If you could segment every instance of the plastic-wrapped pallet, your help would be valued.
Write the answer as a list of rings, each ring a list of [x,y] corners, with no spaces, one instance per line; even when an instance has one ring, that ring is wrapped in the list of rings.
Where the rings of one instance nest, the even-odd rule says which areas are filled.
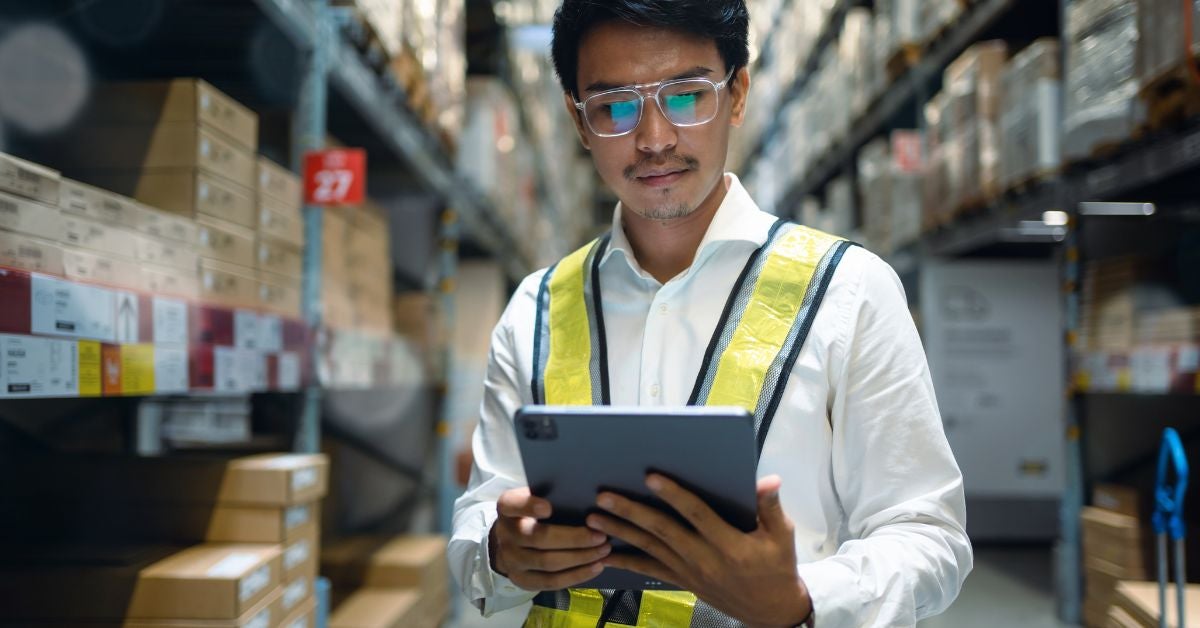
[[[1071,0],[1067,16],[1067,32],[1069,47],[1067,51],[1064,155],[1069,161],[1086,158],[1103,145],[1117,143],[1129,138],[1142,116],[1142,109],[1136,96],[1138,88],[1135,73],[1135,52],[1138,45],[1137,6],[1128,0]]]
[[[871,92],[874,70],[871,60],[873,53],[872,45],[873,29],[872,14],[868,8],[857,7],[849,10],[846,16],[839,44],[839,61],[843,71],[839,72],[850,82],[850,114],[855,117],[860,116],[871,102]]]
[[[950,132],[950,117],[947,113],[948,94],[944,90],[933,97],[925,107],[925,114],[929,155],[926,167],[923,190],[924,203],[922,223],[924,231],[930,231],[947,222],[952,215],[953,207],[952,200],[957,197],[957,190],[951,186],[959,180],[957,173],[961,168],[961,158],[958,141]]]
[[[918,131],[898,130],[892,133],[890,146],[891,150],[890,168],[892,181],[890,199],[892,210],[892,222],[891,243],[893,249],[907,245],[919,239],[921,233],[923,205],[923,182],[926,166],[923,153],[923,143],[921,135]]]
[[[827,192],[826,224],[823,230],[830,234],[848,236],[854,228],[855,220],[854,189],[850,180],[846,175],[830,181]]]
[[[892,179],[889,167],[890,153],[887,140],[881,137],[874,140],[863,147],[858,156],[858,167],[860,196],[862,203],[863,227],[866,237],[866,246],[878,254],[885,255],[890,253],[890,235],[892,228],[891,204],[890,200]]]
[[[894,48],[893,40],[894,34],[889,16],[877,10],[873,18],[872,71],[871,101],[880,97],[888,87],[888,65],[891,54]]]
[[[934,2],[933,0],[882,0],[876,0],[876,13],[884,17],[889,26],[890,36],[888,42],[889,47],[887,54],[889,58],[905,46],[920,46],[924,41],[926,35],[922,20],[922,4]]]
[[[972,46],[947,68],[944,79],[945,88],[950,97],[949,108],[951,134],[958,138],[962,153],[961,179],[951,186],[958,192],[952,197],[955,208],[977,206],[991,201],[1000,194],[999,167],[1000,159],[999,136],[1001,81],[1007,57],[1007,45],[1001,41],[987,41]]]
[[[1139,36],[1137,43],[1136,69],[1140,87],[1144,89],[1153,85],[1173,72],[1182,68],[1185,58],[1185,50],[1190,50],[1192,55],[1200,57],[1200,0],[1192,0],[1192,40],[1185,45],[1186,34],[1182,3],[1178,0],[1137,0]]]
[[[922,193],[924,166],[921,156],[921,137],[917,131],[894,131],[890,138],[879,138],[866,145],[859,154],[859,179],[864,231],[867,245],[878,254],[887,255],[919,238],[921,230],[923,198]]]
[[[1061,164],[1061,97],[1060,46],[1057,39],[1043,39],[1035,42],[1013,58],[1006,69],[1003,78],[1001,126],[1002,136],[1001,180],[1005,189],[1041,178],[1057,171]]]

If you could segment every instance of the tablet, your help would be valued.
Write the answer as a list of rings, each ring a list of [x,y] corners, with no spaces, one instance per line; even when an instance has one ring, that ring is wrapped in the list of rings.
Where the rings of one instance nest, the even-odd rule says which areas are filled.
[[[659,508],[684,521],[645,486],[646,475],[652,471],[666,475],[698,495],[733,526],[748,533],[757,527],[756,469],[757,451],[752,416],[741,408],[697,407],[663,408],[626,408],[599,406],[561,407],[527,406],[519,410],[513,422],[531,494],[548,500],[554,509],[550,524],[584,526],[588,514],[601,511],[594,505],[597,494],[604,489]],[[610,567],[580,588],[643,590],[679,590],[678,586]],[[613,553],[641,551],[614,539]]]

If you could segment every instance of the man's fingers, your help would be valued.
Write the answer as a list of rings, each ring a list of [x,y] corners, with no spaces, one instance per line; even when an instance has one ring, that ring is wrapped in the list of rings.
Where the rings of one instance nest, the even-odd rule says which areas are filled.
[[[497,510],[499,515],[503,517],[531,517],[537,519],[545,519],[551,515],[552,510],[548,501],[531,495],[529,488],[520,488],[507,491],[501,495],[497,502]]]
[[[532,591],[553,591],[575,587],[593,579],[603,571],[604,565],[598,561],[587,565],[556,573],[538,572],[527,572],[520,574],[514,582],[522,588]]]
[[[672,568],[683,568],[684,563],[680,557],[675,551],[652,534],[630,523],[611,517],[595,514],[588,517],[588,526],[601,530],[612,537],[623,541],[644,552],[660,562]]]
[[[782,481],[776,474],[759,480],[757,485],[758,515],[760,522],[769,529],[780,530],[786,527],[788,523],[788,519],[781,503],[780,492]]]
[[[668,583],[677,586],[685,586],[680,582],[684,579],[660,562],[650,557],[622,554],[615,554],[610,556],[603,561],[605,566],[621,569],[644,575],[664,583]]]
[[[520,547],[543,550],[569,550],[598,547],[606,542],[607,538],[604,534],[585,527],[563,526],[544,524],[532,518],[524,517],[519,519],[513,519],[512,531],[516,542]]]
[[[713,543],[729,542],[739,532],[713,511],[704,501],[669,478],[658,474],[651,474],[647,477],[646,484],[660,498],[689,522],[700,534]]]
[[[554,551],[528,550],[519,550],[518,560],[523,570],[532,572],[555,573],[566,571],[601,561],[611,553],[611,546],[606,544],[599,547],[576,550]]]

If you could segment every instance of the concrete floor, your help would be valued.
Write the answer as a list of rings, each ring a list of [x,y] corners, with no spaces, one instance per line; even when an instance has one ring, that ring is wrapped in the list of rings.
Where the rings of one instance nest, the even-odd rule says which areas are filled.
[[[1013,626],[1028,628],[1059,628],[1067,626],[1056,620],[1051,549],[1046,547],[985,547],[976,549],[976,565],[957,601],[945,614],[920,623],[921,628],[1007,628]],[[518,608],[486,620],[464,601],[459,604],[458,620],[448,628],[520,628],[528,608]]]

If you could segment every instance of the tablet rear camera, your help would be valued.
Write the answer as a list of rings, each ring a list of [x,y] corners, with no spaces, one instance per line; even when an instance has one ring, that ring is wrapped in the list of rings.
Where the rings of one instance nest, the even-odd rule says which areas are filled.
[[[545,417],[537,419],[525,419],[522,423],[522,427],[525,437],[529,440],[534,441],[538,440],[545,441],[551,441],[556,440],[558,435],[556,423],[552,418]]]

